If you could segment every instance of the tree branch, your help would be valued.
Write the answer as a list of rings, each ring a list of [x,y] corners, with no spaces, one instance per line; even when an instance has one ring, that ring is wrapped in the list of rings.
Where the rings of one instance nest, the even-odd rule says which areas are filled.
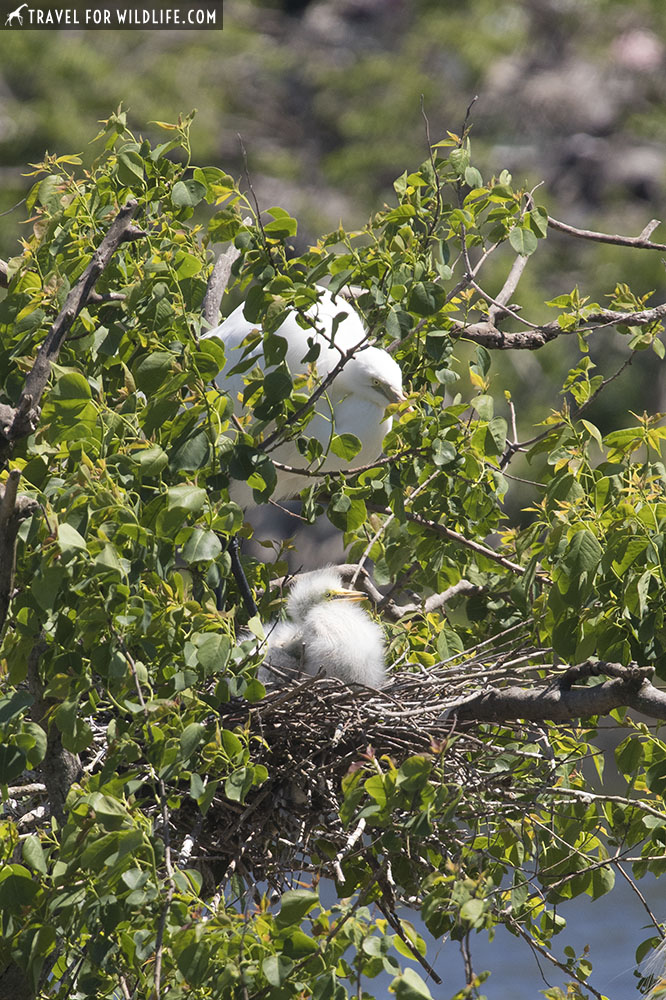
[[[598,664],[599,672],[616,674],[612,679],[596,685],[580,687],[567,686],[566,675],[564,685],[560,682],[546,686],[525,689],[514,686],[503,688],[489,688],[459,706],[451,706],[448,711],[462,720],[504,722],[513,719],[560,722],[606,714],[617,708],[628,707],[656,719],[666,719],[666,692],[654,687],[646,677],[652,674],[652,668],[624,667],[620,664]]]
[[[517,255],[507,277],[504,285],[489,308],[488,313],[489,322],[493,324],[498,316],[506,315],[506,311],[502,307],[506,306],[517,287],[523,272],[529,259],[527,255]]]
[[[10,472],[5,485],[4,492],[0,493],[0,635],[7,617],[13,588],[17,534],[21,521],[28,517],[38,509],[38,504],[32,497],[18,496],[18,486],[20,479],[20,471],[15,469]]]
[[[219,322],[221,300],[228,285],[233,264],[240,255],[240,251],[232,243],[223,254],[222,252],[218,257],[208,280],[207,287],[202,306],[203,317],[210,328],[216,327]]]
[[[61,348],[75,320],[88,301],[97,280],[106,268],[114,253],[122,243],[142,238],[146,233],[130,224],[139,203],[133,200],[121,208],[82,275],[70,291],[62,308],[45,340],[39,349],[31,370],[26,379],[17,409],[10,414],[11,408],[5,407],[0,415],[0,466],[5,463],[12,449],[14,441],[27,435],[35,430],[40,417],[39,404],[49,379],[52,365],[57,359]]]
[[[486,320],[467,325],[463,321],[452,319],[456,334],[489,349],[504,350],[537,350],[558,337],[579,332],[592,332],[598,328],[622,325],[631,326],[642,326],[661,321],[666,317],[666,302],[652,308],[633,313],[601,309],[582,318],[577,326],[570,329],[564,329],[555,321],[524,331],[514,332],[500,331],[493,323]]]
[[[78,757],[63,747],[60,731],[54,721],[49,717],[52,704],[44,698],[44,688],[39,673],[39,663],[48,646],[42,633],[37,639],[28,657],[27,672],[28,688],[34,700],[31,710],[31,719],[43,728],[47,736],[47,747],[41,770],[51,809],[51,813],[62,826],[65,821],[65,801],[70,788],[81,772],[81,765]]]
[[[440,609],[456,597],[481,593],[483,589],[463,579],[440,593],[434,594],[419,603],[414,602],[399,604],[391,600],[387,600],[378,588],[370,572],[364,567],[359,568],[358,564],[342,564],[335,567],[342,575],[343,580],[350,580],[356,575],[358,579],[359,589],[366,593],[375,605],[380,605],[385,616],[394,621],[398,621],[408,614],[418,613],[427,614]]]
[[[614,235],[588,230],[578,229],[548,216],[548,224],[550,228],[560,231],[577,238],[615,245],[651,250],[666,251],[666,244],[654,243],[647,238],[651,232],[661,224],[659,220],[651,220],[638,237],[626,237],[618,235]]]
[[[444,525],[422,516],[405,510],[404,515],[405,519],[414,523],[455,543],[468,548],[510,570],[521,575],[526,572],[525,568],[501,555],[489,547],[466,537],[460,533],[448,528]],[[366,508],[373,512],[385,514],[393,514],[390,508],[383,507],[366,502]]]

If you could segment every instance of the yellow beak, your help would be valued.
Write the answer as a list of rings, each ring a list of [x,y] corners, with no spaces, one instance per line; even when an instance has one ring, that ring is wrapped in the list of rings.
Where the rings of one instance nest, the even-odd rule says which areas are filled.
[[[348,601],[355,602],[362,601],[367,599],[367,595],[358,591],[347,589],[337,589],[330,592],[333,599],[347,600]]]

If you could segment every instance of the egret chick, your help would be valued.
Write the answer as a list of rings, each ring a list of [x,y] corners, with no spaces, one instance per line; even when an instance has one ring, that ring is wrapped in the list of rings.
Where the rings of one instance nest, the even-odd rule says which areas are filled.
[[[320,300],[305,312],[313,327],[305,329],[298,324],[296,311],[290,312],[275,334],[287,340],[285,361],[292,375],[309,373],[310,363],[303,361],[314,343],[321,348],[315,364],[318,378],[324,380],[341,361],[343,352],[357,349],[314,405],[312,418],[305,429],[306,435],[320,442],[324,455],[307,470],[323,474],[372,463],[381,453],[383,439],[391,428],[393,419],[385,414],[388,404],[404,400],[401,368],[388,353],[380,348],[363,345],[367,337],[361,318],[349,303],[324,289],[319,287]],[[207,333],[205,337],[216,337],[224,343],[227,363],[216,379],[217,386],[230,394],[237,417],[242,414],[242,395],[245,383],[243,374],[230,372],[244,357],[243,342],[258,326],[245,319],[243,306],[239,306],[221,325]],[[311,483],[311,476],[278,469],[276,486],[272,496],[275,501],[292,497]],[[271,452],[271,457],[281,464],[301,470],[307,463],[294,440],[286,440]],[[332,436],[353,433],[361,442],[361,450],[350,460],[328,453]],[[230,491],[233,499],[244,507],[252,504],[252,490],[244,483],[233,483]],[[249,355],[265,373],[275,368],[264,363],[263,344],[258,344]]]
[[[292,585],[286,605],[287,620],[274,625],[268,636],[266,660],[258,675],[261,682],[276,681],[278,676],[270,670],[271,665],[287,673],[337,677],[346,683],[354,683],[380,689],[385,681],[384,635],[381,628],[355,602],[365,599],[363,594],[343,588],[341,575],[333,566],[302,574]]]

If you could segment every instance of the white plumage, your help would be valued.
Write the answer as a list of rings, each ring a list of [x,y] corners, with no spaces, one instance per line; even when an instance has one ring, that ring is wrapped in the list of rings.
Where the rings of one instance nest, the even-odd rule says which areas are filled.
[[[386,351],[372,346],[362,346],[368,337],[361,320],[352,306],[340,297],[334,297],[326,289],[318,288],[319,300],[306,313],[314,325],[306,330],[298,324],[296,311],[289,314],[276,333],[287,341],[286,362],[292,375],[309,372],[309,364],[303,360],[315,343],[321,347],[315,365],[318,378],[323,380],[341,360],[341,352],[358,348],[315,404],[313,417],[304,433],[322,443],[324,455],[310,470],[324,473],[372,463],[381,453],[383,439],[392,426],[392,419],[384,414],[389,403],[404,400],[400,367]],[[230,393],[237,416],[242,413],[242,397],[246,375],[229,373],[243,358],[243,341],[257,326],[244,318],[243,307],[239,306],[221,325],[207,333],[207,337],[217,337],[224,343],[227,363],[216,379],[219,388]],[[311,483],[311,477],[278,470],[274,499],[283,499],[294,495]],[[362,448],[351,461],[328,452],[333,433],[337,434],[352,433],[362,441]],[[269,454],[276,461],[296,469],[304,469],[308,462],[300,453],[294,440],[287,440]],[[233,483],[231,496],[244,506],[252,503],[251,489],[244,483]],[[263,346],[260,342],[250,354],[263,371],[268,372],[273,368],[264,364]]]
[[[356,683],[375,688],[381,688],[385,682],[384,639],[382,630],[365,611],[351,601],[363,600],[363,594],[343,589],[341,575],[333,566],[302,574],[292,585],[286,605],[287,619],[273,625],[268,631],[267,651],[264,665],[260,668],[259,679],[264,683],[280,683],[282,678],[270,670],[271,664],[287,675],[305,674],[337,677],[347,683]]]

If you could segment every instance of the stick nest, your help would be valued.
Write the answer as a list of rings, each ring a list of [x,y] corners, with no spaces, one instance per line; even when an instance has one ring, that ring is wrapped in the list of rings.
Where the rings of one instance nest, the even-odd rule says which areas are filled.
[[[525,683],[544,669],[534,663],[551,652],[531,650],[491,657],[492,663],[480,659],[419,672],[397,671],[383,691],[345,685],[337,679],[306,677],[269,692],[259,704],[230,703],[219,724],[226,729],[250,729],[253,763],[265,764],[269,778],[242,803],[231,801],[219,790],[204,818],[183,808],[172,817],[178,826],[171,841],[176,847],[184,842],[189,864],[198,867],[210,886],[225,882],[235,872],[249,886],[265,881],[279,890],[304,870],[341,879],[341,860],[363,849],[364,820],[352,819],[345,828],[340,819],[343,777],[363,768],[362,781],[416,755],[424,755],[432,764],[431,781],[450,789],[451,798],[459,797],[454,820],[434,831],[428,844],[447,857],[466,839],[461,826],[477,831],[484,818],[522,814],[553,780],[553,762],[544,726],[507,724],[502,727],[457,721],[455,709],[475,697],[489,684]],[[498,764],[508,742],[518,739],[533,743],[535,752],[525,754],[529,771],[514,782],[512,773]],[[354,815],[373,801],[366,795]]]

